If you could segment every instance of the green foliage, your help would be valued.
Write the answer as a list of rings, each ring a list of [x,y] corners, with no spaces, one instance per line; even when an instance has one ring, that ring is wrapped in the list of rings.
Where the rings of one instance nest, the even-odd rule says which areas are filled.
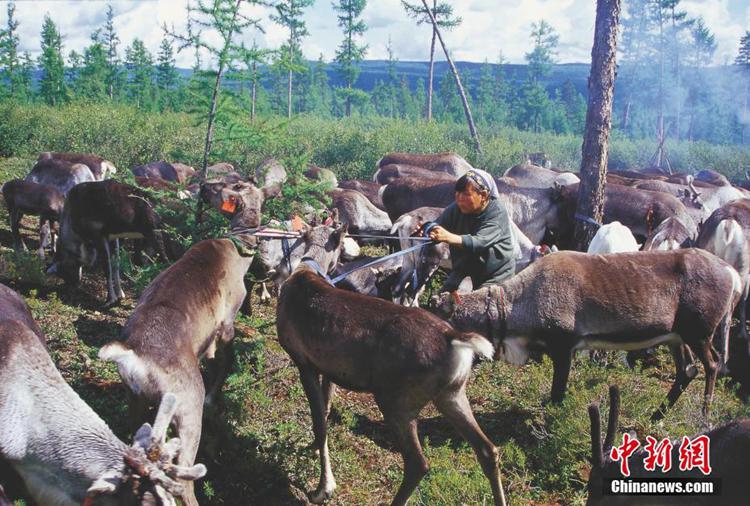
[[[287,172],[287,179],[282,186],[280,195],[265,202],[263,217],[264,224],[271,220],[285,221],[295,214],[300,216],[309,214],[309,209],[320,210],[330,205],[331,201],[325,192],[331,189],[330,183],[308,179],[303,173],[307,168],[309,157],[306,153],[284,159],[282,163]]]
[[[552,65],[555,61],[556,49],[559,42],[559,37],[553,27],[542,18],[538,23],[532,23],[531,37],[534,45],[531,52],[525,54],[525,58],[528,63],[528,75],[532,83],[537,83],[540,79],[549,75]]]
[[[7,6],[7,17],[6,28],[0,30],[0,97],[6,96],[16,98],[23,98],[26,94],[27,89],[24,85],[23,70],[19,52],[19,45],[20,41],[18,33],[19,22],[15,18],[15,3],[9,2]]]
[[[62,37],[55,24],[49,16],[45,15],[44,22],[41,34],[41,54],[39,57],[39,66],[42,73],[40,81],[40,95],[47,104],[53,105],[57,105],[61,103],[65,100],[66,92],[66,87],[64,81],[64,62],[62,54],[63,47],[62,42]]]
[[[344,32],[344,38],[335,54],[335,60],[337,64],[337,70],[346,83],[346,89],[339,91],[345,103],[345,116],[351,116],[351,105],[361,105],[368,98],[364,91],[352,89],[360,73],[359,63],[364,59],[368,46],[366,44],[358,43],[356,39],[363,36],[367,28],[366,24],[359,18],[366,6],[366,0],[339,0],[339,4],[334,4],[334,9],[337,13],[338,24]]]
[[[139,108],[150,108],[154,99],[153,60],[152,56],[140,39],[134,39],[132,45],[126,49],[126,68],[129,74],[127,85],[127,94],[131,101]]]
[[[108,93],[107,80],[110,72],[107,59],[108,57],[104,39],[101,36],[101,30],[96,30],[91,36],[91,44],[84,49],[82,66],[79,77],[75,83],[75,96],[90,100],[100,101],[108,97]]]

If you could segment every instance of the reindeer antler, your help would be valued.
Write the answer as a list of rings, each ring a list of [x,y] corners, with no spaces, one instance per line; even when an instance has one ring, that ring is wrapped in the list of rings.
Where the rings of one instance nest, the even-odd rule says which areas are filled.
[[[603,448],[607,449],[612,447],[618,424],[620,407],[620,393],[618,385],[610,385],[609,392],[610,407],[609,412],[608,425]]]
[[[131,473],[149,479],[154,485],[155,492],[164,505],[175,505],[174,496],[181,496],[184,492],[184,487],[176,480],[188,480],[193,481],[205,476],[207,469],[205,465],[181,466],[171,463],[179,454],[181,443],[178,437],[165,441],[169,425],[177,409],[177,397],[171,393],[167,393],[163,397],[157,413],[153,428],[147,423],[143,424],[135,434],[133,445],[127,449],[124,455],[124,460]]]
[[[599,406],[599,402],[595,402],[589,405],[588,410],[591,428],[591,443],[592,465],[596,468],[602,468],[604,461],[603,451],[601,437],[601,422]]]

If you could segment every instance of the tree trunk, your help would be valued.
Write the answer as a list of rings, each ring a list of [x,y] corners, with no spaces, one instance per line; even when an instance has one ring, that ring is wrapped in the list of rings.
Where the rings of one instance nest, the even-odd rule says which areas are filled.
[[[630,113],[632,105],[631,99],[628,99],[626,102],[623,114],[623,117],[621,125],[621,129],[623,133],[627,134],[627,129],[629,125]]]
[[[430,18],[436,35],[440,42],[456,83],[459,94],[461,98],[467,122],[470,132],[475,144],[476,149],[480,154],[482,151],[480,141],[464,89],[461,83],[460,77],[456,68],[450,56],[446,46],[438,28],[436,20],[432,12],[427,5],[426,0],[422,0],[425,9]]]
[[[212,146],[217,106],[218,96],[226,62],[224,57],[230,45],[240,4],[243,0],[237,0],[230,30],[226,37],[224,46],[221,54],[219,58],[219,65],[215,82],[212,92],[211,103],[208,120],[207,132],[205,140],[204,149],[201,172],[202,180],[206,179],[208,159]],[[200,219],[202,212],[202,200],[198,199],[196,210],[196,221],[200,223]]]
[[[426,119],[429,123],[432,119],[432,106],[433,90],[434,68],[434,57],[436,38],[436,32],[434,28],[432,32],[432,37],[430,53],[430,58],[428,76],[427,105],[426,103]]]
[[[621,6],[620,0],[597,0],[597,8],[594,43],[592,51],[592,62],[589,80],[589,95],[584,138],[582,146],[581,179],[576,210],[575,236],[576,246],[579,251],[586,251],[591,240],[597,229],[596,225],[582,220],[589,217],[600,224],[603,219],[606,176],[608,159],[608,146],[610,130],[616,68],[616,53],[617,31]]]
[[[663,88],[664,74],[664,50],[663,17],[661,7],[659,7],[659,28],[660,32],[659,39],[659,63],[658,110],[657,133],[658,149],[655,157],[656,161],[655,163],[657,168],[661,169],[663,165],[664,127],[664,92]]]
[[[257,63],[253,61],[252,68],[252,76],[251,99],[251,121],[254,121],[256,116],[256,110],[257,88]]]
[[[292,115],[292,85],[293,73],[291,68],[288,73],[288,87],[287,104],[288,108],[287,113],[288,118],[291,119]]]

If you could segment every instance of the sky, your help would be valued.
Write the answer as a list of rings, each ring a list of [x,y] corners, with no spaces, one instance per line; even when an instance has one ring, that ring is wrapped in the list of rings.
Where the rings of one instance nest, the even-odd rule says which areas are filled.
[[[596,0],[448,0],[454,7],[454,13],[463,19],[462,25],[443,35],[453,58],[458,61],[497,62],[501,54],[506,63],[524,63],[524,55],[531,50],[530,33],[532,22],[544,19],[554,27],[560,36],[557,57],[559,63],[589,63],[593,36]],[[80,53],[89,42],[91,33],[104,24],[107,4],[111,4],[115,14],[115,28],[122,42],[119,49],[121,55],[134,38],[141,38],[152,53],[156,54],[164,34],[162,27],[164,23],[180,32],[185,30],[186,0],[16,0],[16,17],[20,24],[21,50],[38,56],[41,25],[48,13],[64,35],[64,51],[66,55],[73,49]],[[368,47],[366,59],[386,59],[389,37],[397,59],[403,61],[425,61],[429,55],[430,31],[428,25],[416,26],[414,21],[406,16],[399,0],[369,0],[362,16],[368,27],[364,40]],[[682,0],[680,5],[692,16],[702,16],[715,35],[718,45],[714,63],[719,64],[732,61],[737,53],[739,39],[750,27],[750,0]],[[316,59],[322,54],[325,61],[331,61],[342,36],[330,0],[318,0],[306,11],[305,18],[310,36],[304,39],[302,49],[307,59]],[[240,37],[250,46],[255,40],[259,46],[273,48],[282,44],[288,32],[268,19],[270,9],[245,5],[242,12],[259,20],[264,32],[250,28]],[[194,62],[191,49],[177,54],[177,67],[190,68]],[[5,26],[7,1],[0,0],[0,26]],[[623,6],[627,9],[627,0],[623,0]]]

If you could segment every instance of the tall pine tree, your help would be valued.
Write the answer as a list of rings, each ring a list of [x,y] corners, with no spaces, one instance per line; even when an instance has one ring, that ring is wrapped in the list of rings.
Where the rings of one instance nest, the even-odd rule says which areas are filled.
[[[149,109],[153,103],[153,90],[154,86],[153,77],[153,57],[140,39],[136,38],[126,50],[125,55],[126,68],[128,72],[127,91],[127,95],[130,101],[135,104],[137,108]]]
[[[432,103],[434,84],[434,57],[437,33],[423,4],[419,2],[410,3],[405,0],[401,0],[402,5],[409,16],[417,20],[417,25],[426,24],[432,28],[432,32],[429,61],[427,89],[427,97],[425,107],[425,118],[431,122],[433,105]],[[438,2],[438,0],[432,0],[431,12],[437,23],[438,27],[444,30],[449,30],[460,25],[462,21],[462,17],[453,17],[453,6],[446,2]]]
[[[356,39],[362,36],[367,28],[366,24],[359,18],[366,6],[366,0],[339,0],[339,4],[334,4],[334,9],[337,13],[338,24],[344,30],[344,38],[336,52],[335,60],[337,64],[337,70],[346,85],[344,89],[340,90],[345,104],[345,116],[351,116],[352,102],[362,103],[367,98],[363,91],[353,88],[360,73],[360,64],[366,54],[367,44],[358,43]]]
[[[64,81],[64,62],[62,54],[63,48],[62,37],[57,27],[49,15],[45,15],[41,36],[41,54],[39,57],[39,67],[41,71],[41,76],[39,85],[40,89],[40,95],[45,102],[53,106],[62,103],[66,97],[66,89]]]
[[[15,3],[9,2],[7,8],[7,21],[6,28],[0,31],[0,97],[4,95],[17,98],[25,96],[21,73],[21,64],[18,51],[19,45],[19,40],[18,29],[19,23],[15,18]],[[3,92],[3,88],[8,91]]]
[[[158,102],[160,110],[170,109],[174,110],[177,105],[177,89],[179,82],[179,75],[176,69],[176,61],[174,55],[173,45],[171,40],[165,37],[161,43],[157,57],[156,74],[156,85],[158,92]]]
[[[110,100],[113,100],[117,93],[118,89],[122,83],[122,76],[120,70],[120,63],[117,48],[120,42],[119,38],[115,31],[114,24],[114,12],[110,3],[107,10],[104,32],[102,36],[102,41],[106,54],[106,76],[105,87]]]
[[[305,71],[301,56],[301,40],[309,34],[303,18],[304,9],[313,5],[316,0],[280,0],[276,5],[276,15],[271,16],[272,20],[289,30],[289,36],[285,45],[280,51],[279,65],[288,72],[287,91],[287,116],[291,118],[292,110],[293,74]]]

